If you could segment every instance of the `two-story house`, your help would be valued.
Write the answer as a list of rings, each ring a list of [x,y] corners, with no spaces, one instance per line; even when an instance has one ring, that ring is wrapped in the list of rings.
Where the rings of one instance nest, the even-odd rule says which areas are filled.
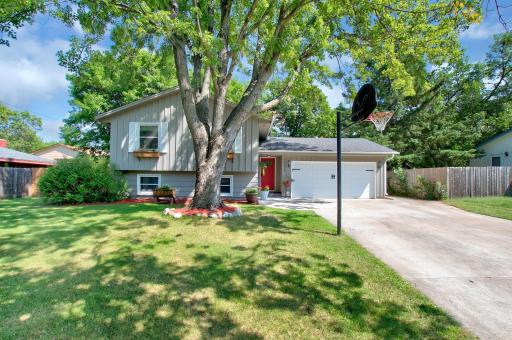
[[[195,178],[195,164],[192,140],[183,110],[178,88],[173,88],[115,109],[98,116],[97,120],[110,126],[110,160],[124,173],[131,189],[131,196],[152,195],[152,189],[165,185],[176,188],[178,196],[191,196],[194,190]],[[225,196],[243,197],[246,188],[260,186],[269,186],[271,191],[293,197],[336,198],[336,138],[268,138],[271,123],[255,115],[245,122],[238,134],[221,180],[220,193]],[[386,162],[398,152],[362,138],[347,138],[342,141],[343,169],[343,196],[349,198],[372,198],[383,197],[386,193]],[[231,110],[232,106],[228,105],[226,109]]]

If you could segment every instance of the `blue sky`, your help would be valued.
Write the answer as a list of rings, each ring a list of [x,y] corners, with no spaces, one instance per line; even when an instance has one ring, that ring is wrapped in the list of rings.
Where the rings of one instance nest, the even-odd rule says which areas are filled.
[[[67,50],[71,35],[81,35],[81,28],[77,25],[73,27],[68,27],[53,19],[43,16],[38,16],[33,24],[21,28],[18,32],[18,39],[11,42],[11,47],[0,46],[0,70],[2,70],[3,80],[0,84],[0,102],[15,110],[27,110],[43,119],[43,129],[39,134],[45,141],[58,141],[59,127],[63,124],[62,119],[66,117],[70,109],[68,91],[68,83],[66,79],[66,70],[58,65],[56,54],[59,50]],[[475,25],[461,35],[461,43],[469,60],[473,62],[483,60],[494,35],[505,30],[498,21],[494,12],[489,12],[480,25]],[[331,106],[335,107],[341,100],[341,89],[322,86]],[[509,18],[512,11],[510,7],[505,16]],[[332,61],[331,66],[337,69],[337,65]]]

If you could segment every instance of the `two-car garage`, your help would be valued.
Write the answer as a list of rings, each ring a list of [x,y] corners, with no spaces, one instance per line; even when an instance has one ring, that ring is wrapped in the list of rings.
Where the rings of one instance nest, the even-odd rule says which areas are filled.
[[[337,183],[336,176],[337,169],[336,162],[302,161],[291,161],[291,198],[314,198],[333,199],[337,197],[337,192],[336,187]],[[376,192],[375,187],[377,166],[376,162],[342,162],[342,198],[376,198]]]
[[[306,198],[323,199],[333,199],[337,197],[336,161],[337,143],[336,138],[272,137],[268,137],[265,141],[261,142],[259,151],[260,167],[259,182],[260,186],[268,186],[274,193],[294,199]],[[367,199],[381,198],[386,196],[387,166],[387,161],[394,157],[398,152],[376,143],[363,138],[343,138],[341,145],[342,167],[342,198]]]

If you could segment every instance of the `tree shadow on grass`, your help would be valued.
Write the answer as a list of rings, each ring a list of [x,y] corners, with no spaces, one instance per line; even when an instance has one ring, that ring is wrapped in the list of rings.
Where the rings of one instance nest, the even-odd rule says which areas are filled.
[[[286,213],[267,216],[248,214],[243,218],[219,222],[218,227],[226,227],[230,233],[246,232],[247,236],[269,232],[277,233],[252,244],[236,245],[212,252],[208,244],[187,241],[182,249],[192,254],[191,263],[181,263],[171,256],[162,258],[161,251],[170,251],[183,237],[182,233],[147,239],[119,239],[116,246],[104,239],[106,229],[132,230],[143,224],[162,228],[161,219],[151,217],[131,222],[128,214],[136,209],[128,206],[115,213],[105,210],[107,217],[95,221],[98,211],[79,211],[77,216],[64,211],[49,219],[64,219],[64,224],[70,223],[71,228],[41,228],[29,235],[11,235],[0,262],[0,338],[20,338],[35,337],[64,338],[68,337],[141,338],[266,338],[265,327],[274,327],[273,334],[289,338],[288,329],[298,322],[304,322],[313,334],[329,337],[349,337],[354,334],[369,334],[375,338],[441,338],[455,322],[429,303],[405,306],[384,297],[373,298],[367,293],[363,277],[340,258],[334,261],[319,251],[310,250],[299,256],[292,251],[293,244],[288,235],[301,232],[318,232],[323,238],[325,229],[315,226],[310,212],[291,217]],[[16,261],[40,250],[74,248],[85,236],[97,242],[90,265],[68,264],[30,272]],[[268,314],[284,325],[269,326]],[[79,226],[71,223],[78,215],[87,221]],[[256,321],[246,316],[254,312],[260,317]],[[112,225],[113,220],[126,219],[123,223]],[[411,314],[419,315],[416,320]]]
[[[304,232],[322,235],[336,235],[335,228],[329,228],[330,224],[326,223],[321,217],[310,211],[293,211],[281,209],[272,209],[262,206],[252,206],[248,209],[248,213],[244,213],[243,218],[236,218],[222,219],[219,223],[225,226],[232,232],[238,232],[246,234],[250,236],[257,234],[269,233],[286,234],[293,234],[299,232]],[[188,225],[194,225],[209,224],[209,222],[203,218],[193,216],[183,220]]]
[[[332,334],[345,334],[342,321],[348,319],[356,331],[369,332],[384,338],[436,338],[453,323],[443,313],[428,305],[419,305],[417,311],[427,316],[434,316],[432,324],[425,326],[404,317],[409,311],[401,305],[387,301],[377,301],[365,296],[363,279],[346,264],[333,264],[324,255],[310,254],[303,259],[287,254],[287,241],[268,240],[249,247],[232,247],[229,256],[207,254],[199,252],[195,255],[193,265],[183,266],[173,263],[160,263],[155,256],[140,253],[128,245],[104,255],[96,255],[97,263],[90,268],[81,270],[67,266],[58,267],[48,272],[28,273],[20,269],[11,269],[9,273],[0,277],[0,284],[2,288],[0,308],[1,324],[0,337],[35,337],[47,335],[51,337],[83,336],[161,338],[180,338],[194,335],[199,338],[222,337],[261,338],[266,335],[259,332],[257,324],[235,321],[236,310],[226,310],[220,301],[229,301],[245,308],[263,311],[283,311],[294,314],[295,318],[310,317],[311,322],[321,322],[312,315],[320,310],[328,313],[333,317],[320,327]]]

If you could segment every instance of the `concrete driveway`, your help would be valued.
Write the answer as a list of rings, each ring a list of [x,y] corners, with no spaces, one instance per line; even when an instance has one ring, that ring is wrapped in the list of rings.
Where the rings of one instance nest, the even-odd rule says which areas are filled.
[[[505,220],[466,212],[442,203],[399,198],[374,200],[343,200],[343,224],[346,232],[358,242],[395,270],[478,336],[485,339],[504,339],[512,337],[512,221]],[[302,204],[292,203],[301,207],[312,209],[335,224],[336,220],[336,204],[332,201],[307,201]]]

